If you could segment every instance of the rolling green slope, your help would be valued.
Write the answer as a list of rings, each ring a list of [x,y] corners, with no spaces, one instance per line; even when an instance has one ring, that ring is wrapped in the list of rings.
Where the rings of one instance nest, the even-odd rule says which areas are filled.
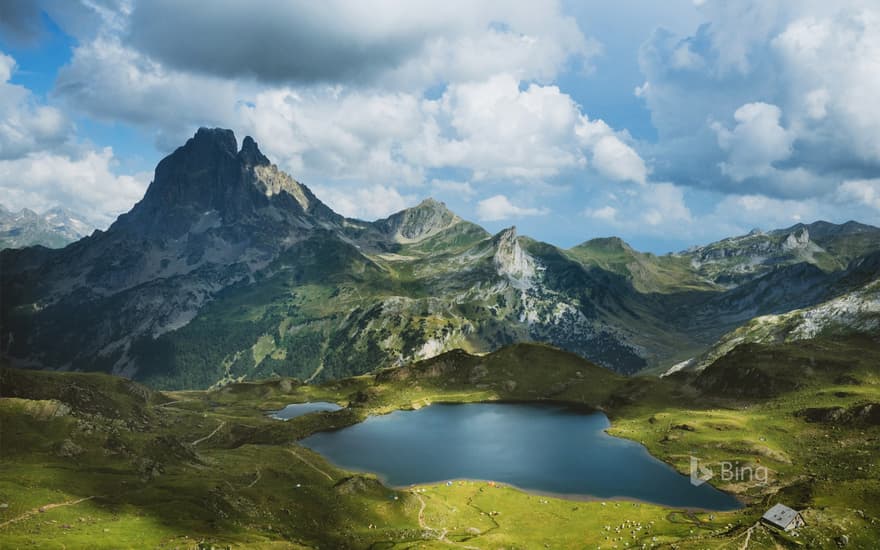
[[[27,548],[214,547],[253,548],[443,548],[456,545],[483,548],[587,547],[740,548],[748,539],[750,548],[835,547],[845,534],[851,548],[872,548],[880,541],[880,473],[876,466],[880,451],[880,344],[872,339],[749,347],[699,373],[683,373],[666,379],[621,377],[571,354],[545,346],[519,344],[482,357],[454,351],[415,364],[319,385],[306,385],[289,378],[232,384],[216,390],[160,393],[108,375],[0,369],[0,439],[3,443],[0,499],[0,545]],[[473,481],[391,490],[369,475],[343,471],[295,442],[316,431],[361,422],[366,416],[442,402],[472,402],[498,400],[559,400],[603,408],[612,419],[611,434],[643,442],[652,453],[686,474],[691,455],[712,466],[721,460],[769,468],[768,482],[710,481],[738,495],[747,506],[736,512],[690,512],[625,501],[570,501]],[[776,501],[801,509],[808,523],[795,537],[760,525],[758,517]],[[338,412],[312,414],[281,423],[264,414],[292,402],[333,401],[346,407]]]
[[[591,240],[564,251],[570,256],[586,266],[594,266],[627,277],[638,291],[644,293],[668,293],[692,290],[717,290],[716,286],[705,280],[701,279],[691,267],[690,258],[678,255],[670,255],[660,256],[636,251],[618,237],[611,237]]]

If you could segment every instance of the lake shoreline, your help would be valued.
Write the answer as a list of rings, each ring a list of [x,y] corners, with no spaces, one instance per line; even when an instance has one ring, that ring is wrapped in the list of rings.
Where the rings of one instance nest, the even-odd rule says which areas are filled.
[[[541,400],[486,400],[466,402],[457,401],[447,402],[434,402],[422,407],[402,407],[391,410],[384,410],[378,414],[369,414],[357,421],[346,425],[316,430],[299,440],[301,445],[318,454],[335,467],[354,473],[373,476],[391,490],[409,490],[413,485],[422,486],[450,482],[487,482],[492,481],[515,489],[527,494],[557,498],[573,501],[595,501],[630,502],[655,505],[678,510],[710,511],[714,512],[735,511],[748,505],[734,494],[709,485],[713,494],[694,493],[689,485],[678,485],[678,483],[689,483],[688,477],[681,474],[670,464],[651,454],[647,447],[635,440],[609,434],[607,430],[611,427],[611,421],[603,410],[580,403],[545,399]],[[456,405],[521,406],[540,409],[547,409],[548,414],[577,415],[586,419],[597,414],[602,418],[593,420],[600,424],[593,435],[592,431],[586,437],[597,437],[595,443],[589,440],[578,441],[564,436],[559,441],[566,441],[557,445],[589,445],[584,448],[573,448],[572,453],[578,453],[589,461],[593,461],[607,469],[607,452],[620,454],[621,465],[627,461],[633,461],[630,472],[624,470],[617,474],[608,473],[604,478],[597,478],[590,482],[590,478],[580,464],[572,471],[572,479],[583,483],[604,485],[612,479],[622,480],[624,486],[629,485],[631,490],[640,491],[649,486],[656,492],[661,491],[664,484],[668,485],[669,494],[679,495],[673,500],[685,498],[684,494],[692,494],[690,498],[718,500],[722,495],[731,502],[723,504],[719,502],[711,505],[691,504],[682,505],[663,501],[661,496],[656,499],[621,495],[603,496],[596,493],[534,488],[530,488],[520,483],[504,480],[502,476],[440,476],[436,479],[429,479],[403,483],[391,481],[392,477],[381,471],[381,464],[393,468],[394,459],[401,455],[413,452],[411,445],[426,447],[431,445],[431,441],[415,441],[408,443],[386,441],[385,445],[397,445],[396,450],[385,456],[373,456],[373,465],[361,466],[353,463],[349,457],[341,460],[331,452],[316,445],[314,440],[310,443],[303,440],[316,436],[323,435],[326,442],[329,434],[339,434],[344,428],[352,428],[359,425],[363,426],[371,419],[376,419],[400,412],[412,412],[423,411],[432,405],[451,407]],[[639,485],[632,477],[631,472],[640,472],[643,470],[654,473],[658,485]],[[548,416],[544,417],[528,414],[519,420],[533,423],[550,422],[553,427],[559,426],[559,419]],[[499,459],[503,461],[505,455],[496,455],[482,458],[481,466],[462,466],[468,469],[475,467],[484,469],[487,464],[495,464]],[[368,447],[348,456],[361,460],[372,451]],[[513,466],[519,473],[514,475],[528,475],[528,466],[518,463]],[[399,425],[396,430],[386,433],[394,440],[405,436],[397,431],[403,429]],[[605,449],[604,455],[592,454],[595,448]],[[473,441],[473,445],[468,444],[467,449],[479,448],[479,441]],[[522,452],[523,447],[514,443],[511,450]],[[569,428],[583,429],[583,426],[568,423]],[[407,468],[411,468],[414,462],[403,461]],[[513,416],[525,414],[514,410],[510,411]],[[460,454],[454,453],[449,459],[454,460]],[[621,447],[617,444],[624,442],[625,446]],[[326,413],[328,417],[336,413]],[[331,435],[331,439],[339,436]],[[584,432],[578,432],[583,437]],[[439,412],[435,409],[435,416]],[[608,441],[612,442],[609,448]],[[443,450],[437,450],[442,454]]]

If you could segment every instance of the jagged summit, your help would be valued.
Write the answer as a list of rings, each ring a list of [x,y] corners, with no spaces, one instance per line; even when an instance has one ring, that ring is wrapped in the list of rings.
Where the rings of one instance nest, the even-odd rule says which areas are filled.
[[[206,155],[201,158],[209,158],[213,151],[220,152],[236,157],[248,165],[267,165],[271,164],[268,158],[260,151],[256,142],[251,136],[245,136],[242,142],[241,149],[237,148],[237,140],[233,131],[229,129],[200,127],[192,138],[187,141],[184,145],[176,150],[174,154],[182,150],[197,154]]]
[[[415,206],[405,209],[400,212],[413,211],[417,211],[445,216],[456,216],[447,206],[444,202],[436,200],[432,196],[424,199]]]
[[[398,242],[402,243],[418,241],[431,236],[462,222],[461,218],[448,209],[444,203],[429,197],[414,207],[403,210],[392,215],[385,219],[376,221],[375,225],[383,232],[391,236]]]
[[[515,224],[511,226],[503,229],[496,233],[493,239],[496,243],[515,240],[517,236],[517,228]]]
[[[802,227],[786,236],[782,244],[782,249],[787,251],[791,250],[807,248],[811,243],[809,231],[807,227]]]
[[[506,278],[513,287],[524,290],[531,287],[537,271],[537,262],[530,254],[523,249],[517,236],[516,226],[512,226],[501,231],[492,238],[496,249],[493,261],[497,273]]]
[[[250,136],[246,136],[243,141],[241,149],[238,155],[246,164],[255,166],[258,165],[270,165],[271,163],[267,157],[260,151],[257,144]]]
[[[204,149],[216,147],[234,156],[237,154],[237,141],[233,131],[229,129],[200,127],[194,136],[188,140],[185,145],[178,149]]]
[[[0,252],[0,317],[3,321],[0,354],[19,364],[71,370],[98,368],[135,377],[163,387],[204,387],[237,379],[283,375],[318,381],[355,374],[456,348],[488,351],[506,343],[528,340],[548,342],[626,373],[700,353],[716,338],[758,315],[814,305],[875,276],[880,258],[880,229],[819,224],[729,239],[683,254],[660,257],[635,251],[618,238],[594,239],[568,251],[518,235],[514,226],[493,235],[453,214],[443,203],[432,198],[374,223],[341,217],[262,154],[255,140],[246,136],[239,146],[231,130],[204,128],[160,162],[144,199],[105,232],[98,232],[60,250],[36,248]]]
[[[24,208],[17,212],[13,212],[0,205],[0,249],[41,245],[50,248],[60,248],[93,232],[95,228],[86,218],[60,206],[54,207],[40,214],[29,209]]]
[[[447,210],[446,204],[431,197],[427,197],[420,202],[415,208],[425,208],[440,209]]]
[[[116,226],[142,234],[149,233],[178,237],[196,226],[204,225],[203,217],[214,214],[227,223],[236,223],[248,220],[254,224],[260,218],[265,218],[265,224],[271,226],[284,219],[308,214],[334,220],[340,218],[317,199],[307,188],[279,169],[261,152],[255,140],[249,136],[245,137],[239,151],[233,130],[200,128],[185,144],[163,159],[157,166],[154,177],[143,199],[127,214],[122,216]],[[313,223],[305,220],[298,225]]]

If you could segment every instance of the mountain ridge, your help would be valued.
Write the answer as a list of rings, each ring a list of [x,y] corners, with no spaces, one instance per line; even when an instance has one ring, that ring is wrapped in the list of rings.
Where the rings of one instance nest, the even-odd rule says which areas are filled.
[[[193,138],[162,160],[143,199],[107,229],[57,251],[30,249],[0,253],[0,284],[7,299],[0,310],[5,331],[0,336],[0,352],[18,366],[110,371],[164,387],[203,387],[246,378],[286,375],[312,380],[341,377],[429,357],[454,348],[484,353],[514,342],[539,341],[559,346],[621,373],[670,364],[704,351],[721,335],[761,313],[774,313],[830,299],[846,258],[880,245],[880,229],[858,226],[859,242],[847,242],[853,229],[818,228],[816,245],[806,227],[785,233],[757,233],[700,247],[691,252],[658,256],[636,251],[620,239],[594,239],[566,250],[516,234],[515,226],[492,235],[431,199],[372,223],[335,214],[302,184],[270,163],[252,138],[245,137],[240,148],[231,130],[200,129]]]
[[[49,248],[61,248],[94,232],[96,228],[85,217],[60,206],[53,207],[40,214],[26,208],[22,209],[17,212],[10,211],[0,204],[0,249],[11,248],[20,248],[39,245]]]

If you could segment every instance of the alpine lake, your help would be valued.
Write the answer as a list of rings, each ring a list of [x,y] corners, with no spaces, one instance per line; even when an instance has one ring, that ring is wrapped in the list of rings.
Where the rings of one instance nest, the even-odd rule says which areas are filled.
[[[738,500],[706,483],[696,485],[668,465],[650,455],[644,447],[636,442],[610,436],[604,430],[610,426],[608,418],[600,412],[559,404],[511,403],[473,403],[469,404],[434,404],[420,409],[370,417],[358,424],[337,430],[318,432],[299,442],[345,469],[376,474],[384,483],[394,487],[459,480],[477,480],[511,485],[526,491],[575,499],[616,499],[642,501],[673,507],[719,511],[734,510],[742,507]],[[329,403],[301,403],[273,412],[275,418],[283,419],[339,407]]]

